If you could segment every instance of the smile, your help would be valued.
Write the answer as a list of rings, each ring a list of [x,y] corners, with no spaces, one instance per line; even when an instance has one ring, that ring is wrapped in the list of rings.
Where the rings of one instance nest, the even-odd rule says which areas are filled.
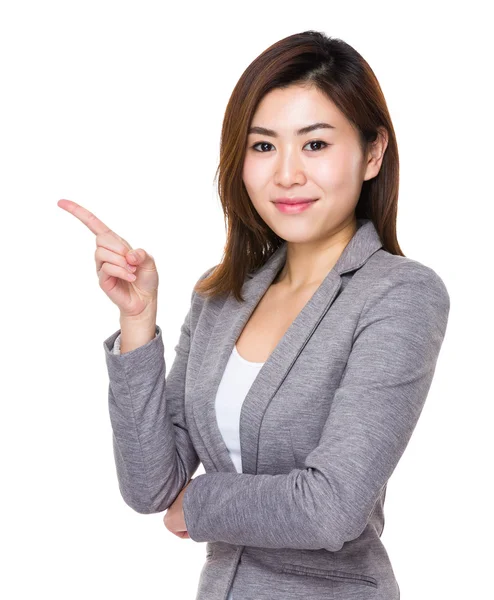
[[[317,202],[317,200],[312,200],[314,201],[309,201],[292,204],[288,204],[280,202],[276,202],[275,205],[280,211],[286,214],[294,214],[302,212],[309,209],[311,206]]]

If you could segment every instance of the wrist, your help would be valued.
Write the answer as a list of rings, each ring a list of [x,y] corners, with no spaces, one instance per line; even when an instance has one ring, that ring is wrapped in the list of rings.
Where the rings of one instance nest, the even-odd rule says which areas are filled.
[[[156,322],[157,312],[157,300],[153,300],[144,310],[143,312],[135,316],[131,315],[120,314],[120,323],[123,324],[130,325],[134,324],[142,326],[143,324],[148,325],[153,322]]]

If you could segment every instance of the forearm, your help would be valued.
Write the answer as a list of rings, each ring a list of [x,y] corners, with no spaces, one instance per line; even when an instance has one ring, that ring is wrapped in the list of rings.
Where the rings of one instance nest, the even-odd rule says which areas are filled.
[[[211,541],[221,541],[232,544],[272,548],[323,549],[338,551],[347,539],[347,522],[337,497],[321,473],[312,469],[295,469],[287,474],[210,473],[202,474],[191,480],[183,497],[184,518],[190,538],[197,542]]]
[[[115,335],[105,340],[104,347],[109,376],[109,410],[113,433],[114,454],[121,493],[126,503],[138,512],[145,513],[160,512],[170,505],[198,467],[199,460],[188,434],[183,407],[189,340],[189,314],[181,328],[179,343],[175,346],[176,356],[171,369],[167,377],[161,328],[156,326],[147,342],[122,354],[113,352],[111,340],[115,341]],[[131,322],[130,333],[137,331],[139,326]],[[121,329],[121,337],[130,330]]]
[[[182,406],[187,358],[188,335],[184,333],[177,348],[177,355],[167,377],[161,329],[157,327],[157,336],[146,345],[121,355],[112,353],[110,342],[105,341],[105,353],[109,376],[109,411],[113,433],[113,446],[120,491],[126,503],[136,511],[142,513],[162,512],[171,504],[197,468],[198,459],[187,432]]]
[[[155,302],[146,309],[145,313],[137,317],[128,317],[120,316],[121,337],[120,342],[120,353],[123,354],[131,351],[146,344],[155,337],[156,327],[157,303]]]

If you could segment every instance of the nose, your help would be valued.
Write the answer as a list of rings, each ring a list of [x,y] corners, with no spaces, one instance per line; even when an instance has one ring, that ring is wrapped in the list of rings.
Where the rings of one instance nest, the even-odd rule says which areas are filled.
[[[280,151],[276,167],[274,183],[288,188],[294,184],[298,184],[303,185],[306,181],[306,176],[304,166],[300,156],[294,151],[289,150],[283,153]]]

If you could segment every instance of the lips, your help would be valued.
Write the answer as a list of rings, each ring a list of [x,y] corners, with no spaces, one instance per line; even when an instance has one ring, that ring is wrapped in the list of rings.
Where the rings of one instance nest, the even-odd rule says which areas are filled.
[[[283,199],[283,201],[278,200],[274,202],[277,209],[283,213],[288,214],[297,214],[310,209],[310,207],[314,205],[317,199],[304,199],[298,200],[300,199]]]
[[[280,198],[274,201],[275,204],[283,204],[290,205],[307,203],[315,201],[317,199],[309,198],[296,197],[292,198]]]

